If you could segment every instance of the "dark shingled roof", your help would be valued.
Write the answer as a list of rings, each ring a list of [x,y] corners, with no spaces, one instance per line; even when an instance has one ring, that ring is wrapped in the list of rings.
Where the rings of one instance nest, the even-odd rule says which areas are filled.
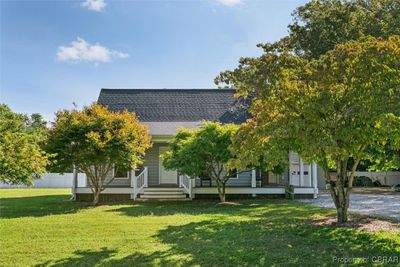
[[[242,123],[249,117],[247,111],[247,101],[235,99],[234,94],[235,90],[231,89],[102,89],[98,99],[98,104],[105,105],[112,111],[121,111],[124,109],[136,113],[140,121],[147,122],[161,122],[198,121],[203,120],[216,121],[220,121],[224,123]]]

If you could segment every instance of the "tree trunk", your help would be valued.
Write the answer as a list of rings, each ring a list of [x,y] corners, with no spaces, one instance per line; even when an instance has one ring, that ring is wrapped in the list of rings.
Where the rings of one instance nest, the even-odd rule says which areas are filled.
[[[99,201],[101,191],[99,190],[97,190],[93,192],[93,200],[92,204],[95,205],[97,205]]]
[[[220,200],[221,202],[225,202],[226,201],[225,186],[225,182],[223,182],[222,187],[222,194],[220,194]]]
[[[350,199],[350,193],[352,186],[354,171],[357,166],[359,161],[357,160],[353,167],[353,170],[349,178],[347,167],[348,160],[338,160],[336,163],[337,166],[336,171],[336,181],[332,181],[330,178],[327,170],[325,171],[326,179],[330,185],[330,192],[337,211],[337,223],[343,223],[347,222],[348,218],[348,211]],[[345,185],[347,181],[347,186]]]
[[[224,202],[226,201],[225,194],[225,183],[227,182],[222,182],[217,180],[217,182],[216,180],[218,195],[219,193],[220,202]]]
[[[339,183],[334,189],[336,193],[336,201],[334,201],[336,207],[337,213],[337,222],[339,223],[343,223],[347,222],[348,218],[349,197],[345,191],[346,189],[343,183]]]
[[[86,174],[89,184],[90,187],[93,194],[93,200],[92,204],[96,206],[99,202],[101,192],[105,189],[104,183],[107,176],[107,175],[111,169],[112,164],[107,164],[109,165],[104,165],[96,166],[98,165],[90,166],[81,166],[80,169]],[[111,180],[115,179],[113,177]]]
[[[346,205],[345,207],[344,203],[341,203],[341,205],[338,209],[337,207],[337,219],[338,223],[343,223],[347,222],[348,218],[348,215]]]
[[[219,194],[221,204],[222,203],[226,201],[225,196],[225,194],[223,193],[221,194]]]

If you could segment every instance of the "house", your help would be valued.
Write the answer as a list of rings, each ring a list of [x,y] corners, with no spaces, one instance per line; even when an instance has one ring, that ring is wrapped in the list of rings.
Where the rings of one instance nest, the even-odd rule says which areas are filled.
[[[217,195],[217,189],[212,181],[198,177],[192,178],[179,174],[175,171],[166,170],[163,166],[160,156],[168,149],[168,143],[181,127],[193,129],[198,128],[202,121],[219,121],[223,123],[242,123],[250,116],[247,112],[248,100],[235,99],[233,89],[102,89],[98,99],[98,104],[105,105],[112,111],[121,111],[125,109],[135,112],[140,122],[148,126],[154,144],[146,153],[143,165],[136,170],[117,171],[115,178],[102,193],[103,200],[114,199],[190,199]],[[290,167],[283,175],[263,174],[254,168],[244,170],[227,182],[226,194],[278,197],[284,197],[286,185],[290,184],[294,186],[295,197],[316,197],[318,193],[318,172],[316,164],[304,162],[294,153],[290,153]],[[90,188],[73,186],[74,197],[78,200],[88,200],[92,197]]]

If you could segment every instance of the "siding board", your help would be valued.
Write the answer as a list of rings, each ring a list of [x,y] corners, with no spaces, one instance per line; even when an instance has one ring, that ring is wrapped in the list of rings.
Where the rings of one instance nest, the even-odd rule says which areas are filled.
[[[238,178],[235,177],[228,180],[226,184],[227,187],[251,187],[251,170],[247,171],[245,171],[240,173]],[[196,178],[195,181],[196,187],[201,187],[200,182],[200,178]],[[208,187],[209,185],[209,183],[207,182],[203,182],[203,187]],[[213,180],[212,182],[212,186],[216,186],[216,184]]]

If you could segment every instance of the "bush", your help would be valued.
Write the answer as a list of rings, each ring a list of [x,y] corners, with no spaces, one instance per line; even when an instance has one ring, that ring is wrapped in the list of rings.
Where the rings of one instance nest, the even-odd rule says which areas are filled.
[[[374,183],[371,178],[370,178],[366,176],[356,176],[354,177],[353,186],[358,186],[362,187],[367,186],[374,186]]]

